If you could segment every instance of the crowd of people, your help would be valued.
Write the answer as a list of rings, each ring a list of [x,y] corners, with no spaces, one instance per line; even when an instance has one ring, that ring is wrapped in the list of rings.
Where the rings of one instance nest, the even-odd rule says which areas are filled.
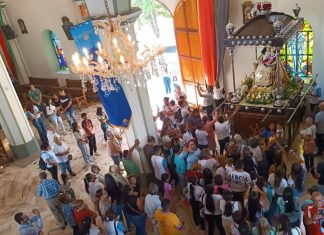
[[[245,139],[239,134],[232,131],[231,118],[223,104],[224,98],[224,89],[216,83],[216,87],[206,87],[205,91],[198,86],[199,95],[204,99],[202,110],[189,108],[185,93],[178,87],[175,94],[175,101],[165,96],[162,109],[157,118],[163,123],[157,140],[151,135],[142,149],[152,175],[147,174],[148,185],[144,184],[141,170],[142,166],[133,158],[134,151],[139,148],[140,142],[136,139],[128,150],[123,150],[121,143],[122,137],[118,135],[110,128],[108,119],[101,108],[97,108],[97,116],[104,134],[113,164],[105,175],[98,166],[92,163],[98,154],[92,120],[88,118],[86,113],[81,113],[82,121],[80,126],[76,121],[70,97],[62,91],[50,101],[42,109],[40,99],[34,94],[32,108],[27,108],[27,115],[39,132],[42,143],[42,152],[39,164],[42,170],[39,175],[40,182],[36,195],[43,197],[61,228],[71,227],[73,234],[84,234],[95,235],[102,234],[113,235],[128,234],[135,231],[136,235],[157,234],[179,235],[186,225],[195,234],[205,231],[209,234],[232,235],[270,235],[274,234],[285,235],[309,234],[314,235],[324,234],[324,206],[323,202],[324,182],[324,162],[319,162],[315,169],[314,154],[317,146],[318,151],[317,155],[322,156],[324,129],[324,103],[319,103],[319,112],[314,116],[307,117],[300,135],[303,140],[303,154],[299,154],[297,150],[287,149],[286,136],[282,123],[271,123],[261,132]],[[70,148],[59,134],[64,135],[65,130],[60,117],[64,113],[82,154],[85,164],[91,171],[84,176],[84,186],[92,204],[88,206],[84,200],[77,197],[70,178],[76,175],[71,164]],[[35,209],[32,218],[21,212],[17,213],[14,218],[19,225],[20,234],[42,234],[43,225],[39,211]],[[178,207],[182,208],[192,216],[192,225],[184,224]],[[309,171],[318,180],[318,184],[310,187],[306,187],[306,177]],[[51,111],[46,114],[52,124],[45,125],[42,110]],[[288,170],[288,159],[290,155],[292,160]],[[61,174],[61,180],[58,179],[58,166]],[[52,178],[47,177],[47,171],[51,174]],[[54,112],[57,116],[51,117]]]

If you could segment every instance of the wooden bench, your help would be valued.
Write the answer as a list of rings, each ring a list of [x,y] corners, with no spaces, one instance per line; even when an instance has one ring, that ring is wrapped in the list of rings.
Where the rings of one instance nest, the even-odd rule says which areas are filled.
[[[98,100],[97,95],[93,90],[93,87],[90,81],[88,81],[86,85],[87,89],[86,93],[85,91],[86,97],[89,100],[95,101],[94,102]],[[69,88],[79,88],[79,90],[82,86],[81,81],[79,80],[70,79],[66,79],[66,86]]]
[[[53,87],[60,87],[59,84],[58,80],[55,78],[56,79],[43,78],[39,78],[31,77],[29,78],[30,82],[31,83],[38,87],[42,87],[46,86]]]

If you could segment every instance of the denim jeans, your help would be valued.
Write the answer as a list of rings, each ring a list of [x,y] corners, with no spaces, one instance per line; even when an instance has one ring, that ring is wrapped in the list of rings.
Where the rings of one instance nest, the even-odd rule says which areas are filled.
[[[37,130],[39,134],[40,138],[42,142],[43,143],[48,141],[47,136],[47,134],[45,124],[41,118],[36,118],[38,119],[34,119],[32,122],[34,126]]]
[[[304,159],[306,168],[308,170],[312,169],[314,166],[314,157],[312,153],[308,154],[304,154],[306,153],[302,154],[304,155]]]
[[[109,128],[108,126],[101,126],[104,136],[105,141],[107,142],[107,132]]]
[[[166,95],[167,94],[171,93],[171,81],[170,77],[165,76],[164,78],[163,76],[163,80],[165,87],[166,91]]]
[[[54,113],[48,116],[48,117],[53,124],[56,132],[59,133],[60,133],[59,128],[63,133],[65,132],[65,128],[61,116],[57,116],[57,115],[58,114]]]
[[[227,137],[221,140],[218,140],[220,148],[220,154],[224,154],[223,153],[225,149],[226,144],[229,143],[230,139],[231,138]]]
[[[90,155],[91,156],[95,153],[97,152],[96,141],[95,135],[93,134],[90,136],[88,136],[89,143]]]
[[[82,156],[86,165],[89,166],[91,164],[90,159],[89,151],[87,147],[87,144],[85,143],[80,143],[79,141],[78,146],[80,149],[82,153]]]
[[[50,172],[53,179],[54,179],[59,183],[58,177],[57,166],[55,165],[49,168],[47,168],[47,172],[48,170]]]
[[[73,109],[70,110],[65,112],[65,115],[69,124],[70,128],[72,128],[72,124],[75,122],[77,122],[76,119],[75,113]]]
[[[70,160],[66,161],[68,162],[64,162],[58,163],[59,167],[60,167],[61,173],[66,173],[67,170],[71,175],[73,172],[73,171],[71,167]]]
[[[136,235],[144,235],[148,234],[146,232],[145,222],[145,218],[144,214],[140,215],[131,215],[125,211],[125,213],[126,219],[128,224],[134,224],[136,227]]]

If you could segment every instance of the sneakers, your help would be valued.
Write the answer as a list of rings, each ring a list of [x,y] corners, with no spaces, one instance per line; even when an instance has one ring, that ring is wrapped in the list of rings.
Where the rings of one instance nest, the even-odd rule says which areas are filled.
[[[102,155],[101,154],[97,152],[93,155],[98,156]]]

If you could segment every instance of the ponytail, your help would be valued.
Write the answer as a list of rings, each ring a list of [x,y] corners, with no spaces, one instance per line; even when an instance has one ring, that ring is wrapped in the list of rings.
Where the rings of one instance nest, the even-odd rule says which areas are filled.
[[[233,196],[232,192],[228,191],[226,191],[223,193],[223,197],[226,203],[225,202],[224,215],[227,217],[232,216],[233,206],[233,201],[232,203]]]
[[[190,187],[190,202],[193,203],[197,200],[195,200],[194,191],[194,187],[192,183],[191,183],[189,187]]]
[[[206,190],[205,205],[207,210],[213,213],[214,211],[215,213],[215,207],[214,200],[212,196],[213,192],[213,186],[210,184],[206,186]]]
[[[85,175],[84,180],[85,187],[85,191],[89,194],[89,183],[91,179],[91,173],[89,173]]]

